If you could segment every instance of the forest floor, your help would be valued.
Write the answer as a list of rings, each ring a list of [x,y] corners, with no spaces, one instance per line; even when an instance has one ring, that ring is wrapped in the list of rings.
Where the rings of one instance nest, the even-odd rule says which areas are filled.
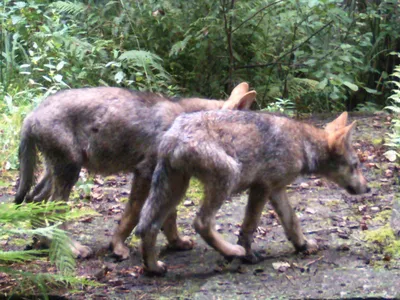
[[[387,229],[391,221],[393,203],[399,202],[399,169],[382,155],[387,149],[383,144],[391,121],[386,114],[352,115],[350,119],[358,119],[353,141],[363,165],[362,169],[372,189],[371,193],[359,196],[351,196],[335,185],[317,177],[301,178],[288,187],[290,200],[298,215],[305,235],[317,241],[321,249],[315,254],[308,256],[298,255],[286,238],[279,221],[269,204],[264,210],[260,224],[254,238],[253,248],[262,254],[262,261],[254,265],[246,265],[237,260],[227,264],[218,253],[206,245],[193,229],[192,222],[201,197],[201,187],[194,180],[186,197],[180,206],[178,223],[181,233],[192,237],[195,242],[194,250],[182,252],[170,252],[165,249],[165,239],[160,233],[157,245],[161,248],[160,258],[169,265],[168,272],[164,277],[147,277],[142,274],[141,257],[138,247],[139,241],[135,238],[127,239],[131,250],[131,259],[120,262],[114,260],[108,250],[108,244],[120,218],[129,192],[130,176],[121,175],[105,177],[95,176],[89,199],[73,200],[75,206],[90,207],[99,215],[84,218],[72,225],[70,230],[77,239],[95,250],[95,256],[89,259],[78,260],[76,274],[103,284],[96,287],[86,287],[72,293],[65,288],[50,290],[50,294],[68,299],[259,299],[274,298],[286,299],[319,298],[400,298],[400,249],[393,249]],[[225,202],[218,215],[216,228],[227,240],[236,243],[248,196],[244,193],[233,197]],[[1,176],[0,181],[10,183],[0,189],[0,201],[11,202],[14,191],[15,173],[8,173]],[[55,272],[55,268],[46,260],[38,260],[30,263],[14,264],[15,269],[32,270],[32,265],[36,266],[36,270]],[[3,249],[23,249],[29,241],[9,237],[0,241]],[[0,298],[11,291],[16,283],[11,281],[7,275],[0,273]],[[321,116],[307,120],[320,127],[334,118]],[[79,199],[79,188],[72,195]]]

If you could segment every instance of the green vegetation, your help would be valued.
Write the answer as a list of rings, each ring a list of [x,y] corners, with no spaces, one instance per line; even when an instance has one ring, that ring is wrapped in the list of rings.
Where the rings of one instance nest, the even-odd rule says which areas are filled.
[[[173,96],[185,95],[224,98],[238,82],[247,81],[258,91],[258,107],[272,111],[307,112],[341,110],[355,108],[366,111],[375,110],[385,105],[391,89],[396,84],[388,80],[400,58],[389,53],[398,52],[400,25],[397,14],[398,2],[393,0],[366,2],[328,0],[250,1],[135,1],[50,1],[42,0],[18,1],[2,0],[0,4],[1,29],[0,50],[2,57],[0,63],[0,142],[2,169],[18,168],[16,156],[18,129],[24,116],[46,96],[60,89],[104,85],[117,86],[162,93]]]
[[[397,118],[393,119],[392,133],[388,133],[389,139],[387,145],[393,148],[395,150],[390,150],[385,153],[388,158],[392,161],[400,157],[400,119],[398,118],[400,111],[400,65],[395,68],[394,74],[393,72],[392,76],[395,79],[391,82],[396,87],[393,89],[393,93],[389,98],[392,104],[385,108],[396,114]],[[400,57],[400,53],[398,53],[398,57]]]
[[[0,7],[0,172],[18,169],[17,151],[19,140],[19,130],[25,116],[47,96],[61,89],[95,86],[117,86],[166,94],[170,96],[200,96],[212,98],[226,98],[236,83],[247,81],[258,93],[257,108],[269,111],[290,113],[329,112],[347,109],[370,112],[386,106],[393,112],[400,113],[400,69],[395,65],[400,65],[400,39],[399,4],[397,0],[361,1],[317,0],[192,1],[150,0],[136,1],[116,0],[57,1],[39,0],[18,1],[0,0]],[[74,267],[64,233],[53,226],[34,230],[28,227],[28,221],[43,213],[52,221],[58,222],[66,216],[53,217],[48,213],[61,208],[50,204],[46,206],[23,206],[17,210],[10,205],[0,207],[0,238],[8,240],[11,236],[19,238],[39,233],[55,237],[54,249],[50,249],[50,257],[60,271],[59,275],[32,275],[28,271],[15,273],[9,265],[27,259],[37,259],[36,252],[0,252],[0,272],[10,273],[18,279],[24,277],[28,285],[33,282],[44,291],[45,282],[77,283],[70,275]],[[387,252],[396,253],[398,246],[387,231],[366,237],[370,241],[378,241]],[[393,128],[388,145],[392,147],[391,157],[399,157],[400,120],[394,119]],[[88,197],[93,183],[91,179],[79,182],[72,198]],[[197,181],[192,180],[187,197],[196,204],[202,199],[202,189]],[[0,181],[0,186],[9,185]]]
[[[74,219],[87,213],[86,211],[82,212],[73,212],[63,213],[60,211],[68,211],[68,206],[64,203],[51,202],[46,204],[42,203],[31,203],[21,206],[16,206],[13,204],[0,203],[0,241],[8,241],[13,244],[15,238],[18,244],[18,238],[28,239],[37,236],[43,236],[52,239],[51,248],[47,250],[5,251],[0,250],[0,272],[5,273],[14,278],[18,285],[13,288],[12,292],[24,294],[29,293],[35,294],[40,290],[41,294],[46,295],[50,286],[54,287],[68,285],[73,289],[81,285],[93,285],[94,283],[86,279],[75,276],[75,260],[72,254],[69,244],[69,239],[63,230],[57,229],[57,225],[65,219]],[[57,272],[52,274],[50,273],[41,273],[40,271],[24,266],[23,262],[47,259],[48,256],[51,264],[56,266]],[[30,224],[35,224],[39,225],[44,223],[52,225],[40,228],[32,228]],[[16,266],[19,266],[20,271],[16,271]],[[42,257],[46,253],[46,258]],[[4,297],[4,290],[2,293]]]
[[[389,255],[394,258],[400,258],[400,240],[397,240],[394,234],[392,229],[389,224],[388,224],[378,229],[374,230],[370,230],[365,232],[365,240],[370,243],[366,245],[371,248],[379,251]]]

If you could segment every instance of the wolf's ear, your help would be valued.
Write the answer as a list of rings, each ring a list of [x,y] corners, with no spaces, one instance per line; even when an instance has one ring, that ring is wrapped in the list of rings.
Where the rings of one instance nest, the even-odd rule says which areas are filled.
[[[335,151],[339,154],[341,154],[345,153],[346,149],[351,146],[352,139],[352,133],[356,125],[356,121],[353,121],[351,124],[334,132],[330,132],[328,136],[328,141],[329,149]]]
[[[347,122],[348,114],[347,112],[343,112],[340,116],[333,121],[327,124],[324,130],[331,133],[336,131],[345,127]]]
[[[236,97],[232,97],[232,94],[231,97],[227,100],[226,100],[222,108],[223,109],[236,109],[238,110],[249,109],[251,105],[254,101],[256,97],[257,93],[255,91],[252,91],[248,92],[243,95],[236,95]]]
[[[232,90],[230,97],[229,96],[228,100],[234,97],[242,96],[243,95],[248,92],[249,88],[249,86],[247,82],[243,82],[239,84]]]

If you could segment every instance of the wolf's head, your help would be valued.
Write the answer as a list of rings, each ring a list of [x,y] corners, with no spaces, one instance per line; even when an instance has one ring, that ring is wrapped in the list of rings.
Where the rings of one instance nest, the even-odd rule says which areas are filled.
[[[360,170],[360,165],[358,157],[352,146],[351,139],[351,135],[356,125],[355,121],[346,127],[347,119],[347,112],[344,112],[336,119],[327,125],[325,129],[328,135],[329,158],[326,168],[324,171],[326,177],[345,189],[351,194],[360,194],[369,192],[370,188],[367,186],[367,182]]]

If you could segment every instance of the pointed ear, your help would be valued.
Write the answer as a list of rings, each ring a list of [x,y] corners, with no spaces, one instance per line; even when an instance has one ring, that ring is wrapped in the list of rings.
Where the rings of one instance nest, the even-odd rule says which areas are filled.
[[[340,129],[345,127],[347,122],[348,114],[347,112],[343,112],[340,116],[333,121],[327,124],[325,128],[325,131],[330,132],[334,132]]]
[[[231,98],[226,101],[223,106],[222,109],[235,109],[240,110],[249,109],[256,97],[257,93],[255,91],[251,91],[246,93],[241,97],[237,97],[236,99],[231,99]]]
[[[342,154],[345,153],[346,149],[351,146],[352,139],[352,132],[356,125],[356,121],[353,121],[351,124],[343,128],[339,129],[334,132],[330,132],[328,136],[328,141],[329,149],[338,153],[338,154]]]
[[[248,92],[249,88],[249,87],[248,83],[244,82],[243,82],[239,84],[232,90],[232,91],[230,96],[229,96],[228,100],[232,98],[235,98],[244,94]]]

